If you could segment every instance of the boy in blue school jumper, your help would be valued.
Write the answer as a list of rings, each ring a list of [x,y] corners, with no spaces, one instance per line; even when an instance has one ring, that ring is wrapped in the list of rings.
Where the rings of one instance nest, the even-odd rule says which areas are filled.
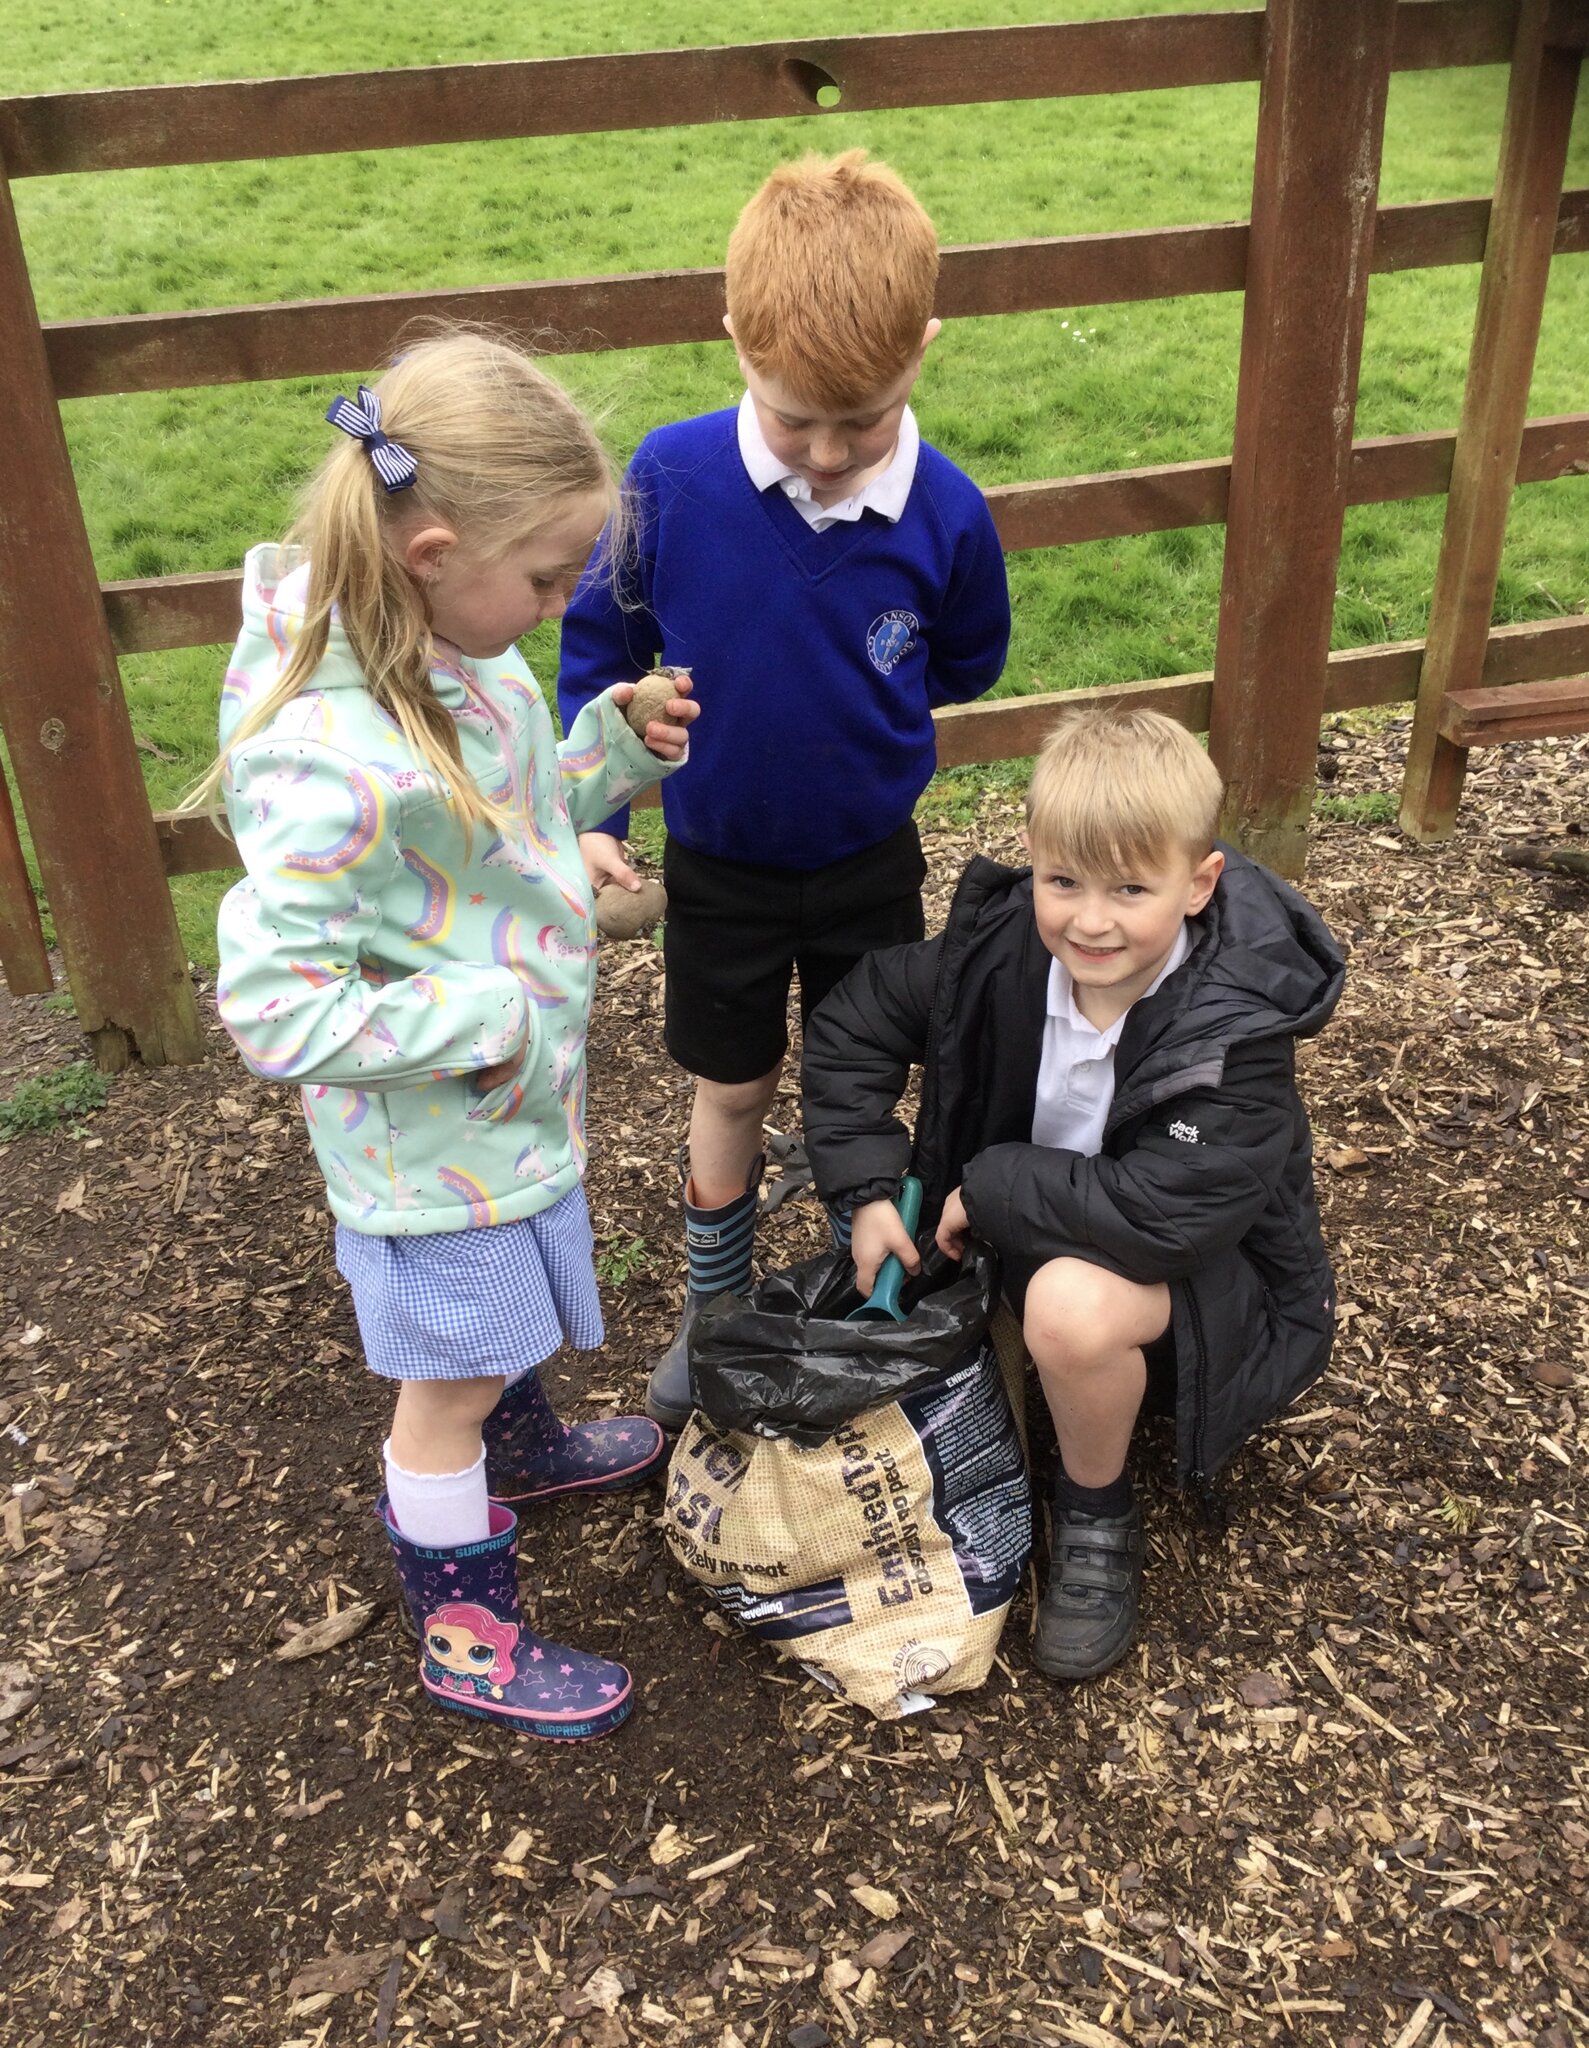
[[[739,406],[660,428],[641,443],[628,474],[639,538],[617,578],[591,574],[564,616],[559,694],[565,727],[597,693],[663,663],[690,669],[702,715],[685,765],[666,782],[665,1038],[672,1058],[696,1077],[683,1191],[689,1278],[681,1327],[652,1372],[646,1409],[663,1427],[679,1428],[689,1414],[687,1332],[706,1299],[750,1286],[764,1124],[783,1070],[790,975],[798,972],[802,1020],[867,951],[922,939],[924,864],[912,812],[936,765],[932,707],[977,698],[999,678],[1008,646],[1009,604],[1001,547],[979,488],[920,435],[907,401],[939,322],[931,317],[939,254],[932,221],[893,171],[856,151],[779,168],[746,207],[728,244],[726,322],[747,388]],[[639,886],[623,855],[626,811],[581,840],[593,886]]]

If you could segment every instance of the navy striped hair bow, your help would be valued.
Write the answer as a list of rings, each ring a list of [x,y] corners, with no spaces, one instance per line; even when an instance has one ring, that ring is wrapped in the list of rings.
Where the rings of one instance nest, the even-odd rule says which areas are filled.
[[[399,443],[390,439],[381,428],[380,402],[377,393],[360,384],[356,403],[339,394],[324,416],[329,423],[362,442],[388,494],[413,486],[417,478],[417,463],[411,453]]]

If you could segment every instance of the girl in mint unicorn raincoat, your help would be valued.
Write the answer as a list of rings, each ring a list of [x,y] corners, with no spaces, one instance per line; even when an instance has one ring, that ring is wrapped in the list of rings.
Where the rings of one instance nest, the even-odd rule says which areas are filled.
[[[515,349],[462,332],[419,343],[370,390],[335,401],[326,418],[342,431],[310,486],[292,546],[258,546],[246,559],[242,630],[223,689],[220,759],[190,805],[221,789],[246,874],[220,910],[219,1011],[251,1069],[299,1086],[370,1368],[399,1385],[379,1508],[422,1650],[421,1685],[442,1704],[554,1739],[600,1736],[626,1718],[633,1688],[623,1665],[544,1641],[523,1621],[516,1587],[517,1507],[560,1493],[635,1486],[661,1466],[663,1434],[638,1416],[567,1427],[553,1413],[535,1367],[565,1341],[586,1349],[603,1340],[585,1195],[584,1044],[595,973],[593,902],[577,839],[683,758],[695,706],[680,694],[639,740],[626,725],[624,684],[593,700],[562,743],[515,640],[559,614],[617,501],[612,469],[590,426],[564,392]]]

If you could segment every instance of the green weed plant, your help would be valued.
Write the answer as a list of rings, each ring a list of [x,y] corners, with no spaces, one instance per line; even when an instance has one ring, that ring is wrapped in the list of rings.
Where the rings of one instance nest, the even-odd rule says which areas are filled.
[[[595,1258],[595,1268],[599,1278],[608,1285],[617,1288],[623,1287],[636,1272],[643,1271],[650,1262],[645,1239],[639,1235],[628,1236],[616,1235],[605,1239]]]
[[[1322,820],[1363,825],[1385,825],[1393,823],[1399,814],[1399,798],[1392,793],[1377,791],[1356,794],[1340,795],[1326,793],[1315,796],[1312,814]]]
[[[40,310],[45,319],[718,264],[739,206],[773,165],[810,148],[870,147],[912,181],[950,244],[1240,219],[1250,212],[1257,86],[1233,85],[1110,97],[820,116],[22,181],[15,190]],[[1228,454],[1232,432],[1242,307],[1236,293],[949,322],[928,357],[916,402],[924,433],[985,485]],[[344,0],[273,0],[221,12],[143,0],[10,0],[6,89],[13,92],[730,43],[746,39],[746,14],[727,0],[619,1],[601,11],[548,0],[533,10],[436,9],[426,0],[392,0],[375,15]],[[323,409],[365,364],[343,376],[78,400],[62,409],[101,577],[110,579],[228,568],[287,523],[297,491],[327,444]],[[1223,535],[1217,526],[1012,556],[1014,637],[1000,696],[1191,672],[1212,666]],[[1372,280],[1356,430],[1362,436],[1454,427],[1459,414],[1478,279],[1472,265]],[[1390,88],[1382,204],[1486,193],[1493,185],[1506,76],[1491,67],[1398,75]],[[1348,512],[1333,633],[1338,648],[1423,633],[1445,502],[1434,498]],[[625,457],[653,424],[735,402],[740,386],[728,341],[559,358],[556,367]],[[168,806],[211,756],[224,651],[202,648],[131,658],[122,670],[154,803]],[[774,0],[754,17],[759,40],[1198,11],[1199,0],[879,0],[860,21],[844,0]],[[1518,491],[1496,616],[1537,619],[1589,603],[1589,476]],[[1531,393],[1534,415],[1583,407],[1582,336],[1589,328],[1589,263],[1570,255],[1556,261]],[[196,876],[174,885],[189,953],[212,961],[214,906],[229,877]],[[557,667],[555,626],[525,643],[533,667],[548,685]],[[1589,181],[1588,115],[1574,141],[1567,182]]]
[[[0,1142],[7,1142],[26,1132],[47,1130],[63,1124],[73,1127],[104,1106],[109,1094],[107,1078],[86,1063],[79,1062],[24,1081],[0,1101]]]

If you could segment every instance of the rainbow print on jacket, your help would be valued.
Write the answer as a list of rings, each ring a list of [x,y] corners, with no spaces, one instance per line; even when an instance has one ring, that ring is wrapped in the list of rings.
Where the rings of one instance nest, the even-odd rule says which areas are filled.
[[[514,650],[490,662],[436,661],[430,684],[454,723],[464,765],[480,789],[517,798],[512,839],[464,831],[436,774],[411,751],[396,722],[375,705],[335,618],[325,656],[306,688],[228,760],[227,812],[248,875],[229,892],[220,912],[218,1006],[243,1058],[258,1073],[300,1084],[304,1114],[334,1214],[354,1228],[377,1234],[421,1234],[486,1226],[551,1207],[584,1173],[584,1039],[594,981],[593,904],[577,842],[642,786],[670,772],[633,734],[607,695],[588,705],[561,746],[535,681]],[[307,573],[294,551],[265,547],[252,550],[245,565],[243,629],[228,668],[220,726],[224,745],[253,697],[277,680],[300,630]]]

